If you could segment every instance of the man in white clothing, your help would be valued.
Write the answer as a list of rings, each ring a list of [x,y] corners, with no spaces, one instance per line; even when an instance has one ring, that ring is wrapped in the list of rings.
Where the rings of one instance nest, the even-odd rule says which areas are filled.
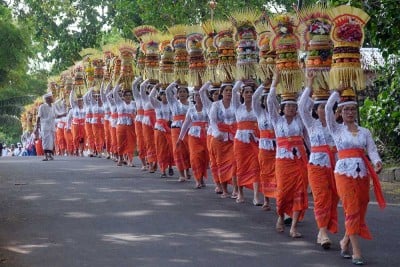
[[[44,161],[53,160],[55,132],[56,131],[55,126],[55,119],[66,114],[58,114],[53,103],[53,97],[51,92],[47,93],[43,96],[44,103],[39,106],[38,113],[37,123],[36,127],[37,127],[36,131],[39,131],[40,135],[42,139],[42,145],[45,155]]]

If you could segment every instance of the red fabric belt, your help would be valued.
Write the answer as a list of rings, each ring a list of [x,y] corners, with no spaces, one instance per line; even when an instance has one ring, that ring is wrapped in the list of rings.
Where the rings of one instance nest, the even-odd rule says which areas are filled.
[[[383,195],[380,183],[379,178],[373,167],[371,163],[368,159],[363,149],[353,148],[355,149],[348,149],[340,150],[338,151],[338,155],[339,159],[352,158],[362,158],[364,162],[373,181],[375,197],[381,209],[382,209],[386,207],[386,202]]]

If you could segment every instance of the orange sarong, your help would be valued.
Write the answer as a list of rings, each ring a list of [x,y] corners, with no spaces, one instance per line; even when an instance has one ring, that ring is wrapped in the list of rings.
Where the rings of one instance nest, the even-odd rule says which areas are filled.
[[[73,138],[72,131],[69,129],[65,128],[64,131],[64,135],[66,142],[66,148],[68,155],[72,155],[74,150],[73,142]]]
[[[132,160],[135,149],[136,139],[135,133],[135,129],[134,125],[117,125],[116,129],[117,145],[118,156],[125,155],[127,155],[129,160]]]
[[[207,145],[210,162],[210,167],[214,182],[217,183],[219,183],[218,172],[215,153],[213,152],[212,145],[212,139],[215,138],[211,135],[207,135]]]
[[[191,126],[201,126],[201,131],[200,138],[188,135],[188,137],[190,156],[190,162],[194,177],[199,182],[203,177],[208,178],[207,171],[209,162],[209,158],[206,139],[206,130],[207,122],[193,122]]]
[[[333,233],[337,233],[338,229],[338,220],[337,207],[339,199],[336,189],[335,181],[330,178],[332,172],[331,168],[308,164],[308,177],[309,181],[312,191],[314,202],[314,211],[315,219],[319,228],[326,227],[329,231]]]
[[[143,134],[142,123],[139,121],[135,121],[135,127],[137,147],[138,155],[140,159],[145,159],[147,154],[145,145],[144,140]]]
[[[188,139],[187,134],[185,137],[182,144],[178,147],[176,145],[179,138],[180,130],[182,129],[178,128],[172,128],[171,131],[171,135],[173,150],[173,155],[176,167],[177,167],[179,171],[183,171],[189,168],[190,168],[190,157],[188,145]]]
[[[118,153],[117,136],[116,131],[116,127],[110,127],[110,131],[111,145],[111,153],[117,154]]]
[[[369,195],[370,177],[359,177],[355,178],[335,173],[336,187],[345,212],[345,226],[347,235],[360,235],[360,237],[367,239],[372,239],[372,236],[366,224],[365,220],[369,199]],[[380,208],[385,208],[386,204],[380,184],[379,178],[374,170],[372,165],[366,156],[364,150],[355,148],[356,149],[351,149],[339,150],[338,153],[339,159],[350,158],[362,158],[373,181],[374,190],[375,196]]]
[[[64,134],[64,128],[58,128],[57,126],[56,133],[56,148],[59,153],[60,151],[60,153],[66,149],[66,142]]]
[[[86,142],[86,146],[92,151],[96,150],[95,149],[94,137],[93,133],[92,124],[90,123],[85,122],[85,130]]]
[[[109,153],[111,153],[111,125],[109,120],[104,120],[104,139],[106,151]]]
[[[142,124],[143,133],[144,141],[146,149],[146,156],[147,160],[149,163],[153,163],[157,162],[157,157],[155,141],[154,136],[154,131],[155,119],[156,115],[154,109],[150,110],[145,110],[144,113],[145,116],[149,117],[151,125],[147,125],[143,123]]]
[[[258,160],[258,153],[259,151],[257,143],[253,142],[247,143],[242,142],[236,139],[234,141],[234,157],[236,161],[236,171],[238,186],[245,186],[253,190],[253,183],[258,183],[260,178],[260,168]]]
[[[156,148],[154,138],[154,130],[153,126],[145,125],[147,124],[142,124],[142,126],[144,141],[146,152],[147,163],[155,163],[157,160]]]
[[[301,221],[304,217],[305,211],[308,207],[307,184],[305,182],[307,179],[307,168],[301,159],[283,159],[277,158],[275,167],[277,184],[276,198],[277,212],[279,216],[284,216],[285,213],[292,217],[294,211],[300,211],[299,220]]]
[[[211,142],[212,152],[215,155],[218,172],[218,182],[220,183],[231,182],[233,176],[236,176],[236,162],[234,156],[233,141],[221,141],[216,138],[212,138]]]
[[[277,185],[275,173],[275,160],[276,152],[275,150],[271,150],[259,149],[258,157],[260,169],[260,188],[265,197],[274,198],[276,197],[276,189]]]
[[[365,177],[361,179],[357,179],[336,173],[335,174],[336,185],[341,202],[342,203],[345,215],[345,227],[347,235],[358,235],[363,238],[368,239],[372,239],[372,236],[366,224],[365,220],[369,199],[370,181],[369,177]]]
[[[80,147],[80,143],[86,144],[85,143],[85,128],[84,124],[72,124],[71,128],[72,132],[73,140],[74,151],[78,151]]]
[[[38,156],[42,156],[44,155],[44,151],[42,145],[42,141],[41,139],[37,139],[35,142],[35,148],[37,157]]]
[[[93,123],[92,126],[93,135],[94,145],[96,149],[97,153],[101,153],[103,151],[105,140],[104,142],[105,136],[104,129],[104,125],[105,124],[101,123],[101,119],[104,117],[103,114],[95,114],[93,115],[97,117],[97,123]]]
[[[173,162],[172,143],[171,135],[170,131],[164,132],[157,130],[154,131],[156,149],[157,155],[157,161],[160,168],[161,172],[165,172],[165,171],[169,166],[173,166]]]

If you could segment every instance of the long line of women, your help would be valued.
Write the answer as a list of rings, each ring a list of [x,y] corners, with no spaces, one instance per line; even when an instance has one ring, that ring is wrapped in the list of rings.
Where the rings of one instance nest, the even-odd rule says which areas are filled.
[[[314,75],[310,72],[306,76],[307,84],[298,102],[294,99],[278,102],[276,91],[279,76],[275,74],[272,84],[264,83],[258,86],[237,81],[233,83],[225,83],[216,88],[209,81],[193,92],[190,100],[188,87],[175,82],[163,89],[157,84],[150,84],[149,80],[142,81],[141,77],[134,79],[131,90],[121,90],[120,86],[103,85],[98,94],[91,89],[81,98],[75,99],[73,90],[70,95],[71,107],[67,116],[58,121],[57,145],[59,151],[67,150],[72,155],[82,155],[84,149],[88,149],[90,155],[105,156],[116,160],[118,166],[127,165],[132,167],[135,150],[142,164],[142,169],[154,173],[158,168],[162,177],[173,174],[172,165],[179,171],[179,181],[184,182],[191,177],[190,168],[196,181],[196,188],[204,188],[209,166],[215,185],[215,192],[223,198],[235,198],[237,203],[245,202],[243,187],[253,189],[253,204],[262,206],[263,210],[271,210],[270,198],[275,198],[277,215],[276,230],[284,233],[284,215],[290,216],[292,220],[289,233],[292,238],[302,238],[296,224],[303,219],[308,206],[307,187],[311,187],[314,203],[314,215],[318,226],[317,243],[326,249],[331,245],[328,233],[336,233],[338,229],[337,204],[341,198],[345,214],[345,234],[340,243],[342,257],[351,258],[354,264],[363,264],[357,237],[372,239],[365,220],[369,196],[370,177],[381,170],[382,164],[370,132],[366,129],[357,125],[357,103],[354,96],[340,98],[338,91],[333,91],[327,101],[315,101],[311,98]],[[258,198],[259,191],[265,197],[262,205]],[[375,166],[375,172],[366,156],[365,151]],[[71,133],[71,138],[61,133]]]

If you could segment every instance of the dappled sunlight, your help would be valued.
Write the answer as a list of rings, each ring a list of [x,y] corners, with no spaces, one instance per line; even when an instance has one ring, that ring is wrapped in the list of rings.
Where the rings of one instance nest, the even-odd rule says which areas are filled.
[[[96,215],[88,213],[82,212],[67,212],[63,214],[65,215],[63,216],[70,218],[91,218],[96,217]]]
[[[103,193],[114,193],[119,192],[136,193],[144,193],[143,191],[139,190],[135,190],[128,187],[125,189],[121,189],[123,188],[118,189],[108,188],[97,188],[96,191]]]
[[[238,256],[255,257],[259,256],[259,253],[257,253],[253,250],[247,250],[243,249],[243,247],[236,248],[232,247],[228,247],[224,248],[211,248],[211,252],[212,251],[220,253],[224,253],[233,255]]]
[[[153,193],[157,194],[164,193],[193,193],[193,189],[150,189],[145,191],[148,193]]]
[[[221,242],[226,243],[236,244],[243,245],[250,245],[263,246],[268,247],[272,246],[272,244],[265,242],[259,242],[247,240],[239,240],[227,239],[223,239],[225,240],[220,240]]]
[[[210,237],[219,238],[217,239],[224,238],[230,239],[235,238],[243,238],[242,234],[236,232],[230,231],[224,230],[226,229],[210,228],[202,228],[204,229],[200,229],[198,235],[206,236]]]
[[[91,203],[95,203],[93,204],[100,203],[104,203],[108,201],[108,199],[89,199],[88,202]]]
[[[24,200],[36,200],[42,198],[42,195],[34,194],[32,195],[22,196],[21,199]]]
[[[64,198],[59,200],[62,201],[70,201],[70,202],[82,200],[82,198],[80,198],[74,197],[76,198],[70,197],[72,198]]]
[[[199,213],[195,214],[201,216],[214,217],[219,218],[223,217],[228,218],[236,218],[242,216],[238,213],[236,213],[232,211],[224,210],[216,210],[207,212]]]
[[[109,242],[117,244],[141,244],[141,242],[150,242],[161,241],[164,236],[160,235],[135,235],[128,233],[117,233],[113,234],[107,234],[103,235],[102,241]]]
[[[123,212],[111,213],[111,215],[119,217],[129,217],[144,216],[149,215],[154,213],[154,211],[148,210],[140,210],[136,211],[131,211]]]
[[[18,245],[11,245],[3,247],[3,249],[13,252],[21,254],[29,254],[33,252],[33,250],[43,248],[47,248],[51,246],[54,246],[54,244],[48,243],[44,243],[42,244],[36,244]]]
[[[170,259],[167,261],[174,263],[189,263],[193,262],[191,260],[183,259]]]
[[[151,200],[151,203],[156,206],[173,206],[178,204],[170,202],[169,202],[165,200]]]
[[[33,184],[44,185],[52,185],[59,184],[56,181],[52,180],[37,180],[33,182]]]

